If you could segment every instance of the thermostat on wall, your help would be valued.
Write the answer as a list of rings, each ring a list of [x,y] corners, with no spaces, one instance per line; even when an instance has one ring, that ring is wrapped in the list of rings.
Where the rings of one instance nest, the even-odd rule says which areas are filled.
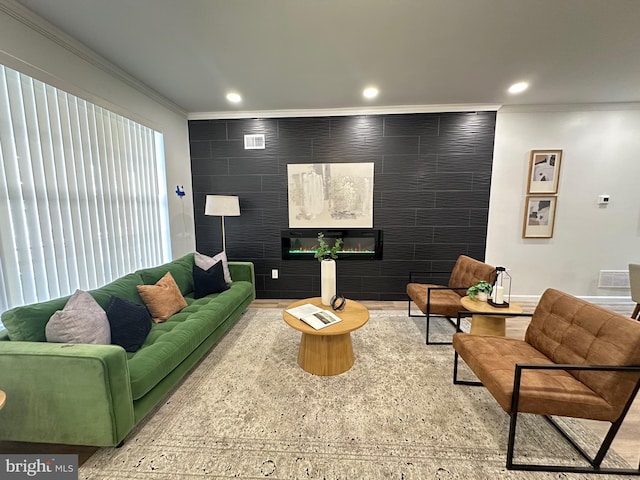
[[[610,195],[599,195],[598,198],[598,204],[601,205],[605,205],[609,203],[610,199]]]

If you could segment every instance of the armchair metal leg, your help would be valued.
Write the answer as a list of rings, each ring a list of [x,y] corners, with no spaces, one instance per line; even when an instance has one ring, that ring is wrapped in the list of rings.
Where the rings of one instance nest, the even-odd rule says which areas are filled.
[[[481,386],[484,386],[480,381],[475,381],[458,380],[458,368],[459,356],[458,352],[454,350],[454,360],[453,379],[453,383],[457,385]]]
[[[520,463],[514,463],[513,459],[514,453],[517,422],[521,369],[516,369],[514,381],[514,387],[510,417],[511,417],[508,438],[506,468],[512,470],[560,472],[606,474],[631,475],[640,475],[640,463],[638,469],[624,468],[602,468],[601,465],[633,401],[635,392],[631,397],[617,421],[613,422],[600,447],[595,457],[591,458],[587,452],[550,416],[543,416],[562,436],[589,464],[588,466],[547,465]],[[638,385],[634,391],[638,392]]]
[[[595,457],[591,458],[587,453],[553,418],[546,416],[544,417],[562,436],[589,464],[589,466],[548,465],[521,463],[515,463],[513,459],[514,453],[517,420],[518,412],[511,412],[511,418],[508,439],[506,466],[508,470],[533,471],[560,472],[605,474],[630,475],[640,475],[640,463],[637,469],[630,468],[600,467],[622,422],[621,419],[613,423],[603,441]]]
[[[430,319],[432,318],[429,311],[426,316],[426,345],[452,345],[452,341],[430,341]],[[437,316],[438,319],[442,318],[446,320],[450,323],[455,327],[455,323],[450,317],[444,316]]]

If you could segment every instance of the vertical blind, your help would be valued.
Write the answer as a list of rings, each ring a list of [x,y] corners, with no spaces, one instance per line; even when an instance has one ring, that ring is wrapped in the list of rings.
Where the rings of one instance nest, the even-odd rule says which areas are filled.
[[[78,289],[96,288],[134,270],[162,263],[169,260],[168,216],[162,135],[154,130],[11,69],[0,65],[0,312],[12,307],[67,295]]]

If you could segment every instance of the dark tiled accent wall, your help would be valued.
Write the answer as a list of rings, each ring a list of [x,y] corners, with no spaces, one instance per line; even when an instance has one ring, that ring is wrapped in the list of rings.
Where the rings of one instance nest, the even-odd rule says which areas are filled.
[[[230,259],[255,262],[258,298],[300,298],[320,295],[320,265],[313,261],[281,259],[280,230],[288,228],[287,191],[287,163],[371,162],[375,163],[374,209],[374,227],[384,230],[384,260],[346,260],[338,262],[338,291],[353,299],[404,300],[409,270],[441,272],[450,270],[460,253],[484,260],[496,114],[492,112],[227,120],[193,120],[189,125],[197,250],[207,254],[214,254],[221,250],[221,223],[219,217],[208,217],[203,214],[206,194],[239,195],[242,216],[226,218],[227,253]],[[266,150],[243,150],[243,135],[264,132],[266,140]],[[432,274],[433,281],[446,281],[447,275]],[[271,271],[279,268],[279,279],[271,280]]]

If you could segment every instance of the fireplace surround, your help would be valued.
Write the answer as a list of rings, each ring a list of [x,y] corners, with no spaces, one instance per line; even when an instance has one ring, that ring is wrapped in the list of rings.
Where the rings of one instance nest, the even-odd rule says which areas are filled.
[[[344,242],[337,254],[339,259],[364,259],[381,260],[383,248],[383,232],[379,229],[289,229],[281,231],[282,260],[303,260],[308,259],[315,260],[315,252],[314,247],[317,243],[317,237],[320,232],[324,233],[327,243],[332,246],[337,238],[341,238]]]

